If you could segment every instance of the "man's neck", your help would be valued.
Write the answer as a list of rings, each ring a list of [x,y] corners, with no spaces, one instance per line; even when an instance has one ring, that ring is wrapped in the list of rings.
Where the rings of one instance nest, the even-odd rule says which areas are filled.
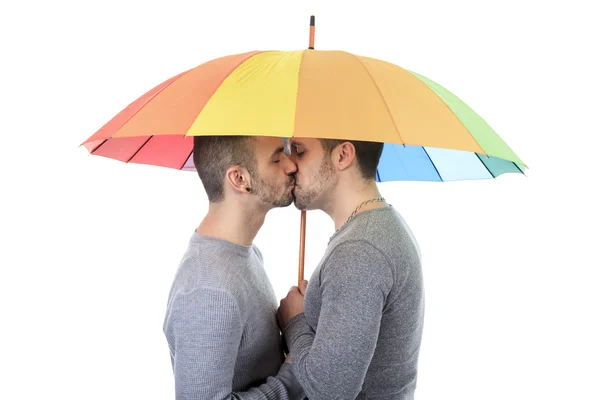
[[[331,202],[330,209],[324,211],[333,219],[336,231],[342,227],[347,220],[360,204],[368,200],[382,197],[375,182],[373,181],[363,183],[354,181],[354,183],[347,183],[341,182],[336,189],[334,197]],[[357,214],[375,208],[380,208],[386,206],[386,202],[372,202],[362,206],[357,212]]]
[[[198,234],[216,237],[240,245],[247,246],[251,245],[263,223],[266,215],[266,211],[250,209],[247,205],[242,206],[234,204],[226,204],[224,201],[219,203],[211,203],[208,212],[196,230]]]

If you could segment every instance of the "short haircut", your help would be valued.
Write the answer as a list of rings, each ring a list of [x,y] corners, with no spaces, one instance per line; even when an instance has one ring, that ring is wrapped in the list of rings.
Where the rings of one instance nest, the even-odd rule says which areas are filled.
[[[353,144],[355,148],[355,152],[357,161],[361,174],[364,179],[373,179],[376,177],[377,169],[382,152],[384,144],[379,142],[358,141],[331,139],[319,139],[325,151],[330,155],[335,147],[345,142],[349,142]]]
[[[246,136],[194,136],[193,160],[196,169],[204,187],[210,202],[221,202],[224,198],[224,188],[223,186],[227,169],[233,166],[237,166],[246,168],[252,176],[255,170],[256,164],[252,137]]]

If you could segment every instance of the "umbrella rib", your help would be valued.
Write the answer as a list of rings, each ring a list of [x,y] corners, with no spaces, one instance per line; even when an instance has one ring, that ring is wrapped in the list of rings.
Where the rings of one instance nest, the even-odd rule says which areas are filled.
[[[476,153],[475,154],[480,161],[484,166],[488,172],[492,177],[492,178],[496,179],[496,177],[487,166],[483,161],[481,157]],[[488,156],[487,156],[488,158],[490,157]]]
[[[183,169],[185,166],[188,160],[193,153],[193,146],[192,144],[192,149],[188,155],[185,159],[183,164],[180,169],[180,170],[184,170]]]
[[[97,146],[91,151],[90,150],[90,154],[94,154],[101,146],[107,142],[109,138],[107,138],[103,140],[102,143],[101,143]]]
[[[399,138],[403,145],[406,145],[406,142],[403,140],[395,121],[393,117],[390,109],[380,88],[375,80],[372,75],[362,61],[358,56],[352,53],[347,53],[352,55],[361,65],[373,83],[379,94],[383,102],[394,127]]]
[[[240,66],[248,61],[252,58],[258,55],[267,52],[265,51],[258,51],[250,55],[246,58],[238,62],[227,74],[223,76],[219,83],[215,88],[214,92],[209,96],[205,105],[199,111],[195,118],[193,119],[183,135],[184,138],[189,136],[188,134],[190,129],[200,114],[201,114],[205,107],[219,89],[225,80],[229,78],[233,72],[235,72]]]
[[[430,162],[437,174],[440,179],[441,182],[444,182],[443,178],[442,178],[440,173],[432,160],[430,156],[426,150],[424,146],[421,146],[425,154],[428,158]]]
[[[412,72],[407,70],[416,80],[428,90],[433,93],[433,95],[439,99],[458,122],[462,126],[469,136],[478,147],[482,150],[482,154],[488,155],[487,151],[483,149],[483,146],[479,142],[474,136],[472,132],[468,129],[464,122],[459,117],[456,112],[454,112],[448,103],[431,87],[420,79]],[[454,150],[458,150],[460,149],[454,148],[450,148]]]
[[[306,53],[306,51],[303,51],[301,57],[298,70],[298,81],[296,87],[295,104],[294,109],[292,130],[290,138],[294,138],[296,130],[296,126],[298,110],[298,99],[300,83],[300,72],[302,69],[302,67]],[[284,148],[287,147],[287,142],[284,147]],[[290,150],[291,152],[291,147]]]
[[[525,173],[521,167],[517,164],[514,162],[512,162],[520,172],[524,175],[525,175]]]
[[[178,80],[191,71],[191,69],[189,69],[176,76],[169,84],[165,86],[155,93],[137,110],[125,121],[123,123],[115,132],[117,132],[123,128],[127,124],[143,109],[149,104],[160,94],[166,89],[172,85]]]
[[[173,80],[159,90],[152,94],[149,98],[144,101],[142,105],[125,120],[121,123],[120,123],[118,128],[112,130],[113,134],[117,132],[123,128],[127,124],[145,107],[161,93],[179,79],[191,71],[190,69],[172,77],[156,86],[159,86],[172,79]],[[104,138],[105,141],[113,137],[112,135],[107,138]],[[98,146],[93,152],[97,150],[104,142]],[[122,113],[127,107],[121,111]],[[114,119],[117,117],[113,117],[113,121]]]
[[[129,163],[138,153],[148,142],[150,139],[154,137],[154,135],[152,135],[148,137],[148,138],[135,152],[126,162],[127,163]]]

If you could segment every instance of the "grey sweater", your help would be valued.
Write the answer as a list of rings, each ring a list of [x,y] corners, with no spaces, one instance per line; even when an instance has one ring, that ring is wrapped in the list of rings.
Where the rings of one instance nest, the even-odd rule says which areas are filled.
[[[417,378],[417,366],[423,327],[424,301],[420,253],[411,232],[399,214],[391,206],[362,212],[340,229],[333,237],[322,260],[311,277],[305,296],[305,312],[291,319],[283,331],[292,356],[292,367],[309,400],[329,399],[413,399]]]
[[[283,364],[282,340],[276,321],[277,302],[273,289],[263,268],[262,253],[254,246],[240,246],[227,241],[194,233],[176,274],[169,296],[166,315],[163,328],[170,350],[177,399],[303,399],[303,392],[293,374],[289,364]]]

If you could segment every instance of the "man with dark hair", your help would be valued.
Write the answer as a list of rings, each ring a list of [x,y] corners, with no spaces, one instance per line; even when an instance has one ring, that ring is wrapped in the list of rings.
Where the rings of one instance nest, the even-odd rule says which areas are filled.
[[[281,335],[276,321],[277,301],[272,287],[264,270],[262,254],[252,242],[270,209],[291,205],[296,166],[284,153],[282,139],[265,137],[194,137],[193,161],[210,201],[208,212],[193,234],[176,274],[169,296],[163,328],[170,350],[177,399],[300,399],[305,396],[292,372],[289,357],[284,360]]]
[[[363,178],[367,179],[371,178],[375,179],[378,165],[383,149],[383,143],[362,141],[347,141],[354,146],[356,155],[357,164]],[[327,154],[331,154],[337,146],[345,142],[344,140],[334,139],[320,139],[323,148]]]
[[[413,399],[417,377],[417,366],[423,327],[424,301],[420,252],[411,231],[397,211],[385,202],[378,190],[375,177],[384,144],[379,143],[309,139],[290,140],[293,161],[297,164],[296,183],[293,193],[296,207],[300,209],[321,209],[333,219],[336,231],[330,239],[326,252],[310,279],[310,285],[305,281],[300,288],[294,286],[281,304],[277,317],[284,334],[291,355],[294,374],[310,399]]]

